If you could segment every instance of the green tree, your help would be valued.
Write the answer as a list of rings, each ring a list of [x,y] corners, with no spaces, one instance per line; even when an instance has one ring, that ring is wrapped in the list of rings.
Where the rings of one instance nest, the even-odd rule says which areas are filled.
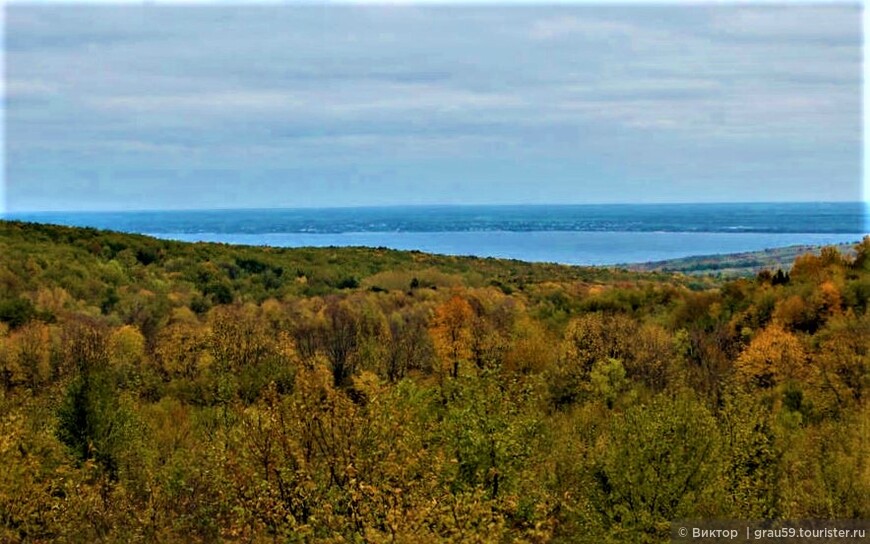
[[[670,520],[704,513],[699,510],[717,467],[715,455],[718,439],[715,421],[708,411],[694,399],[684,396],[677,397],[659,396],[648,404],[635,405],[613,419],[609,433],[609,442],[594,470],[595,488],[591,501],[613,534],[624,534],[627,540],[642,542],[660,541],[668,533]]]

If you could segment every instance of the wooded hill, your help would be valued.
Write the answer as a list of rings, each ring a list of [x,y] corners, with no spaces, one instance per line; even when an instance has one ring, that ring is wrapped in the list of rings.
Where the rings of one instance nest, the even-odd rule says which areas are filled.
[[[867,519],[870,515],[870,457],[868,453],[870,237],[847,256],[832,248],[797,257],[789,273],[773,270],[736,281],[359,248],[283,249],[183,243],[91,230],[0,221],[0,467],[0,542],[668,542],[670,520],[685,518]]]
[[[654,262],[627,264],[621,266],[633,271],[677,272],[695,275],[713,275],[732,278],[755,275],[763,270],[788,270],[798,256],[808,253],[819,255],[825,246],[798,245],[747,252],[727,254],[693,256]],[[842,255],[854,256],[854,244],[839,244],[835,247]]]

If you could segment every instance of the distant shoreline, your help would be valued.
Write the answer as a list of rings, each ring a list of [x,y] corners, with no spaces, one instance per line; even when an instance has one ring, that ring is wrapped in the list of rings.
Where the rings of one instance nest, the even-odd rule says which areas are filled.
[[[12,214],[10,218],[71,226],[90,227],[184,241],[203,241],[255,246],[288,247],[381,247],[457,256],[465,255],[584,266],[617,266],[623,263],[657,263],[699,256],[739,254],[798,245],[813,246],[852,243],[868,232],[866,203],[859,202],[845,203],[654,204],[466,206],[427,206],[388,208],[363,208],[179,211]],[[707,267],[695,262],[678,264],[682,269],[701,270]],[[718,261],[716,271],[725,267]]]
[[[725,254],[699,255],[667,260],[641,263],[627,263],[621,266],[633,271],[646,272],[675,272],[693,275],[710,274],[717,274],[725,276],[742,276],[751,275],[765,269],[772,270],[780,269],[789,270],[796,256],[808,253],[818,254],[825,245],[795,245],[756,251]],[[857,240],[853,243],[833,244],[841,254],[854,255],[854,245],[861,241]]]

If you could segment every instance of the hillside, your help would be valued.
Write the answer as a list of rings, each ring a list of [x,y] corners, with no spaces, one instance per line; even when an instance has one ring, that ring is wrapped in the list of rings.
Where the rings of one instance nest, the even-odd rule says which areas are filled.
[[[637,263],[622,265],[627,270],[647,272],[677,272],[694,275],[715,275],[725,277],[753,276],[763,270],[774,272],[781,269],[787,271],[798,256],[807,253],[819,255],[824,246],[797,245],[751,252],[728,254],[697,256],[645,263]],[[853,245],[845,244],[835,246],[838,251],[845,255],[854,255]]]
[[[664,274],[642,274],[614,268],[579,267],[488,258],[444,256],[379,248],[278,248],[178,242],[131,234],[30,223],[0,221],[0,247],[6,274],[16,291],[33,291],[47,287],[59,287],[67,291],[78,309],[91,313],[104,313],[143,289],[172,307],[181,304],[201,314],[216,304],[235,302],[261,303],[269,298],[309,297],[357,291],[409,291],[413,286],[429,290],[494,287],[507,294],[517,291],[537,302],[550,285],[586,289],[633,281],[646,285],[669,285],[699,289],[715,285],[715,279],[693,279]]]
[[[870,460],[867,453],[870,315],[870,237],[847,255],[834,248],[798,255],[788,272],[733,279],[539,264],[359,248],[285,249],[183,243],[102,231],[0,221],[0,467],[0,542],[667,542],[674,519],[867,519],[870,515]]]

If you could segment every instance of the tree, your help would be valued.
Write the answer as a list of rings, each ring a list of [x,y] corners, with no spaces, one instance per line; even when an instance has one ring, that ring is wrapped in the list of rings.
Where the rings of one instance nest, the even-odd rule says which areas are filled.
[[[569,374],[585,379],[591,371],[592,367],[597,360],[609,357],[620,358],[622,354],[610,349],[610,343],[606,337],[606,328],[605,317],[599,313],[589,313],[574,319],[567,326],[562,344],[562,352],[561,361]]]
[[[436,307],[429,327],[436,353],[444,366],[442,372],[446,371],[453,378],[458,377],[461,363],[469,361],[471,357],[472,337],[471,325],[474,318],[474,312],[469,303],[461,295],[455,294],[447,301]]]
[[[629,379],[640,379],[648,382],[655,387],[661,387],[666,380],[669,360],[673,355],[673,348],[666,333],[660,328],[651,326],[643,327],[624,314],[608,315],[601,313],[588,313],[574,319],[567,326],[561,346],[561,355],[550,383],[551,395],[554,403],[558,406],[572,403],[591,391],[590,375],[594,365],[600,362],[605,363],[612,359],[618,360]]]
[[[626,390],[628,386],[626,378],[626,372],[621,362],[617,359],[610,359],[599,361],[593,365],[590,376],[592,388],[597,395],[603,399],[609,408],[612,408],[616,400],[622,392]]]
[[[11,298],[13,299],[0,300],[0,322],[4,322],[8,323],[10,327],[15,328],[22,326],[36,316],[36,311],[32,304],[28,299],[22,298]]]
[[[516,380],[508,384],[500,383],[496,372],[488,369],[477,375],[467,377],[457,385],[443,422],[444,439],[455,458],[455,473],[450,476],[457,490],[466,490],[478,487],[484,490],[489,498],[494,500],[506,493],[517,492],[521,470],[532,454],[535,442],[540,432],[540,424],[534,405],[533,389],[528,381]]]
[[[723,466],[722,478],[726,510],[725,515],[735,519],[774,519],[780,512],[779,497],[780,455],[770,412],[759,399],[746,392],[731,391],[723,397],[723,404],[719,417],[722,438]]]
[[[711,485],[716,468],[715,454],[718,437],[714,419],[704,407],[691,398],[658,396],[651,404],[631,406],[623,415],[615,417],[610,427],[609,443],[594,471],[596,485],[593,504],[609,526],[618,532],[627,531],[632,535],[627,540],[638,542],[659,541],[667,534],[671,520],[698,514],[699,500]]]
[[[215,361],[233,371],[238,371],[259,364],[269,353],[272,347],[272,339],[264,321],[259,314],[257,307],[253,305],[238,305],[236,306],[224,306],[213,309],[209,321],[211,328],[211,336],[210,340],[211,350]]]
[[[50,332],[47,325],[36,322],[31,322],[21,328],[10,336],[8,344],[17,363],[17,368],[21,374],[21,378],[28,387],[35,390],[51,378],[51,365]]]
[[[542,325],[528,316],[524,316],[517,319],[512,328],[510,345],[505,356],[505,362],[504,367],[508,370],[523,373],[535,373],[544,371],[552,362],[555,358],[556,351],[553,342]]]
[[[0,382],[6,390],[11,389],[18,373],[17,364],[15,360],[12,346],[8,336],[8,326],[4,323],[0,323]]]
[[[111,332],[108,341],[109,364],[116,373],[121,383],[131,380],[135,374],[139,372],[145,355],[145,338],[134,325],[125,325]]]
[[[855,246],[856,255],[852,263],[853,270],[864,271],[870,270],[870,236],[865,236],[860,243]]]
[[[832,405],[839,411],[853,405],[861,406],[864,401],[870,381],[870,348],[866,339],[870,336],[870,315],[865,314],[859,318],[841,316],[831,320],[825,328],[817,334],[818,351],[813,358],[817,368],[820,392],[823,397],[828,397]]]
[[[662,391],[672,381],[672,366],[676,356],[674,340],[670,334],[662,327],[650,324],[641,326],[633,336],[633,342],[629,337],[624,340],[630,346],[624,363],[626,372],[628,378],[642,382],[655,391]]]
[[[409,371],[429,369],[434,355],[432,342],[427,332],[425,316],[419,312],[409,311],[396,311],[391,314],[389,321],[389,337],[388,350],[385,363],[385,378],[391,382],[397,382],[406,376]]]
[[[125,450],[133,435],[135,426],[131,412],[119,399],[115,379],[108,365],[107,336],[105,330],[94,323],[80,322],[66,332],[75,331],[75,336],[68,338],[67,354],[74,359],[77,373],[67,387],[64,398],[58,410],[58,438],[67,445],[80,462],[94,458],[111,480],[117,480]]]
[[[360,339],[360,323],[355,314],[346,302],[332,299],[323,310],[324,316],[324,327],[321,331],[321,342],[325,355],[330,360],[334,381],[334,385],[338,387],[346,385],[356,369],[356,352],[358,348]]]
[[[735,364],[738,377],[745,384],[760,388],[768,388],[794,380],[798,380],[807,376],[807,370],[805,366],[806,356],[804,349],[799,340],[795,335],[786,331],[779,324],[772,324],[760,332],[740,355]]]
[[[160,330],[156,337],[154,349],[154,356],[161,372],[167,378],[181,377],[190,380],[195,378],[204,367],[208,357],[209,340],[216,341],[215,337],[209,338],[209,331],[197,322],[187,321],[180,321],[168,325]],[[219,349],[212,344],[213,350]],[[225,332],[219,329],[221,333]]]

